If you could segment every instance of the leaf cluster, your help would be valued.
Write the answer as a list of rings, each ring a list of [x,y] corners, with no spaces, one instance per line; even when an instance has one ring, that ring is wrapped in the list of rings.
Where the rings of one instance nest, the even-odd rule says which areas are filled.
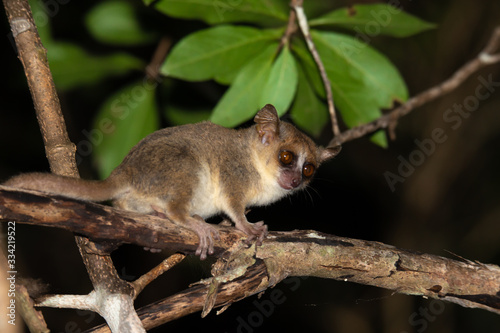
[[[143,0],[146,6],[137,11],[136,4],[124,0],[111,0],[96,4],[86,15],[85,22],[88,31],[95,40],[107,45],[128,47],[153,43],[159,39],[160,31],[146,30],[139,19],[142,11],[157,11],[175,19],[202,21],[207,27],[189,34],[176,43],[160,67],[160,72],[164,77],[196,82],[212,80],[228,88],[212,110],[205,109],[195,113],[171,106],[161,113],[157,104],[158,94],[165,94],[161,82],[142,79],[118,88],[102,105],[95,122],[95,130],[103,134],[103,139],[94,149],[97,166],[102,177],[107,176],[137,141],[159,127],[159,114],[163,113],[172,122],[178,124],[205,119],[229,127],[237,126],[252,118],[256,111],[266,104],[274,104],[281,115],[288,111],[293,122],[311,135],[318,135],[329,121],[324,89],[318,68],[307,46],[303,35],[296,27],[292,34],[283,38],[289,26],[290,5],[286,0],[161,0],[157,1]],[[325,10],[330,6],[321,1],[307,1],[304,5],[308,16],[312,39],[324,64],[337,108],[345,125],[351,127],[371,121],[381,116],[381,110],[389,108],[396,102],[404,102],[408,97],[407,88],[399,72],[389,59],[370,45],[371,40],[380,35],[395,37],[409,37],[434,26],[388,4],[355,5],[350,7]],[[123,51],[103,56],[89,55],[81,46],[52,40],[48,26],[39,28],[49,52],[49,59],[58,89],[71,89],[142,68],[146,65],[143,60]],[[372,139],[379,145],[386,146],[385,133],[379,132]]]

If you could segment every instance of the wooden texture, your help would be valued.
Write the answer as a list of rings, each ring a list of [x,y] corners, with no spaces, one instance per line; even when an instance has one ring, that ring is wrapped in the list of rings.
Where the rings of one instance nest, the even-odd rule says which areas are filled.
[[[457,260],[399,249],[382,243],[334,236],[310,230],[302,230],[287,232],[271,232],[262,245],[248,254],[248,246],[238,247],[244,235],[233,228],[220,226],[221,240],[216,243],[216,256],[223,257],[229,262],[220,272],[214,274],[219,280],[215,308],[264,290],[290,276],[311,276],[352,282],[389,289],[399,293],[422,296],[452,302],[467,307],[482,308],[500,315],[500,267],[469,261],[465,259]],[[56,198],[30,191],[23,191],[0,187],[0,220],[15,220],[19,223],[26,223],[60,228],[83,235],[94,240],[108,240],[157,248],[164,248],[192,254],[196,249],[198,240],[196,234],[167,219],[118,210],[105,206],[62,198]],[[196,286],[157,304],[163,304],[162,312],[154,314],[155,318],[177,318],[174,312],[181,308],[187,314],[201,309],[208,295]],[[253,280],[255,268],[266,277],[259,282],[258,288],[247,280]],[[142,320],[146,319],[149,310],[159,309],[155,307],[148,307],[139,311]],[[184,305],[183,294],[188,293],[192,300]],[[245,255],[252,260],[244,267],[242,259]],[[221,296],[221,290],[226,290],[227,298]],[[233,273],[243,266],[242,273]]]
[[[76,147],[69,139],[52,75],[47,58],[47,52],[41,41],[27,0],[4,0],[3,2],[16,45],[19,58],[23,66],[33,101],[37,118],[43,139],[47,158],[52,172],[56,174],[77,177],[79,176],[75,158]],[[75,240],[95,290],[99,290],[95,299],[100,306],[98,311],[116,331],[122,330],[126,327],[129,332],[144,332],[134,310],[132,299],[134,292],[133,288],[127,282],[120,279],[109,256],[93,253],[92,249],[97,246],[87,239],[77,236]],[[125,297],[113,301],[107,296],[118,293]],[[118,307],[121,311],[112,311]]]

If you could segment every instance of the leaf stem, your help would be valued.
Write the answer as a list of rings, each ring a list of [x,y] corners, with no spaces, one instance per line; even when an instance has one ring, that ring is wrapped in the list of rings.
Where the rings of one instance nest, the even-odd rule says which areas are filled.
[[[326,72],[324,65],[312,39],[309,28],[308,21],[302,6],[303,0],[292,0],[290,4],[292,8],[296,15],[298,24],[301,30],[306,42],[320,73],[321,78],[325,89],[328,107],[329,112],[332,124],[332,128],[334,136],[337,137],[340,133],[336,112],[334,104],[333,94],[331,88],[331,84]]]

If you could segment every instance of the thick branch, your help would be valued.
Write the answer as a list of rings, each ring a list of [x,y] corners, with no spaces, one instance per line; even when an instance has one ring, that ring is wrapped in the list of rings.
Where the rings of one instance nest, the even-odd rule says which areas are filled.
[[[33,300],[31,299],[26,287],[20,284],[16,285],[16,294],[15,298],[18,306],[25,322],[31,332],[35,332],[46,333],[50,332],[42,315],[40,311],[35,310],[34,307]]]
[[[266,282],[259,289],[243,290],[248,295],[265,289],[290,276],[313,276],[353,282],[385,288],[400,293],[425,296],[456,303],[463,306],[481,308],[500,314],[500,270],[499,266],[459,261],[437,256],[406,251],[381,243],[338,237],[311,231],[295,231],[291,232],[272,232],[252,256],[265,262]],[[194,254],[198,240],[196,234],[166,219],[123,211],[104,206],[61,198],[55,199],[45,195],[38,195],[30,192],[0,187],[0,219],[67,229],[94,239],[107,239],[156,248],[167,248]],[[242,234],[233,228],[220,227],[221,240],[216,243],[216,253],[220,255],[223,251],[231,249],[241,238]],[[237,278],[239,282],[246,280],[247,275]],[[241,290],[232,295],[238,300]],[[223,305],[218,295],[216,305]],[[205,300],[206,295],[200,292],[199,296]],[[170,304],[169,309],[176,307]]]
[[[205,285],[196,285],[181,292],[157,302],[148,305],[142,308],[137,311],[145,328],[150,329],[202,310],[204,306],[206,297],[209,287]],[[221,307],[228,306],[232,303],[263,291],[267,288],[267,281],[268,279],[266,267],[263,261],[259,261],[258,263],[248,269],[244,278],[225,283],[220,286],[217,296],[216,306]],[[85,332],[86,333],[108,333],[109,329],[105,325],[101,325]],[[221,309],[218,313],[222,313]]]
[[[50,332],[42,315],[41,312],[35,309],[33,301],[28,293],[27,289],[24,284],[26,281],[22,282],[16,279],[15,284],[15,302],[16,308],[18,308],[25,324],[31,332],[35,332],[46,333]],[[0,290],[5,291],[5,295],[8,295],[7,291],[12,287],[10,286],[11,280],[9,275],[12,270],[3,252],[0,249],[0,269],[2,270],[0,273]],[[7,249],[4,243],[4,237],[0,237],[0,246],[5,249]],[[7,307],[8,303],[3,301],[1,305]],[[5,323],[4,328],[11,324]],[[7,312],[2,312],[8,315],[8,310]],[[17,332],[19,331],[15,330],[13,331]]]
[[[46,50],[40,40],[33,18],[29,4],[27,0],[3,0],[19,56],[24,68],[25,73],[33,100],[37,117],[43,137],[46,153],[52,172],[56,174],[78,177],[78,172],[75,160],[75,145],[70,142],[66,129],[59,101],[48,63]],[[107,297],[102,297],[101,309],[100,313],[109,315],[104,317],[116,331],[125,329],[130,332],[144,332],[134,310],[132,302],[133,288],[126,282],[119,278],[110,257],[92,253],[88,249],[96,246],[87,239],[76,236],[76,242],[85,265],[95,290],[99,290],[102,296],[106,293],[113,294],[119,293],[126,296],[127,300],[121,302],[119,318],[113,313],[106,313],[110,308]],[[121,313],[127,311],[126,315]]]
[[[44,142],[46,153],[52,172],[58,174],[72,176],[78,176],[74,155],[77,147],[69,140],[56,90],[47,60],[47,51],[41,43],[32,15],[28,1],[20,0],[3,0],[4,4],[18,52],[18,56],[23,66],[35,108],[37,117]]]
[[[217,296],[216,307],[225,307],[236,301],[261,292],[288,276],[313,276],[333,279],[344,282],[353,282],[390,289],[400,293],[423,296],[455,303],[465,307],[478,307],[500,314],[500,298],[497,294],[500,287],[500,267],[470,262],[461,262],[437,256],[411,252],[380,243],[338,237],[310,231],[294,231],[292,232],[274,232],[256,252],[257,262],[246,271],[244,277],[221,284]],[[197,285],[177,294],[139,309],[138,313],[146,329],[152,328],[202,310],[209,287],[202,285]],[[100,333],[109,332],[106,326],[99,326],[87,332]]]
[[[24,223],[64,229],[90,238],[94,240],[113,240],[124,243],[136,244],[145,247],[160,249],[165,248],[191,253],[195,251],[199,242],[197,234],[190,230],[163,218],[151,215],[145,215],[133,212],[117,209],[107,206],[59,197],[54,198],[41,192],[21,190],[0,186],[0,220],[18,221]],[[228,228],[220,227],[222,243],[227,244],[232,244],[244,234],[242,233],[230,233]],[[216,245],[215,252],[220,254],[225,248]]]
[[[390,289],[402,294],[425,296],[459,304],[466,307],[482,308],[500,314],[500,267],[467,261],[463,262],[434,255],[412,252],[381,243],[333,236],[312,231],[276,232],[275,238],[270,240],[257,250],[257,257],[265,260],[268,266],[270,260],[276,268],[284,269],[279,273],[288,276],[313,276],[353,282]],[[281,263],[288,263],[284,268]]]

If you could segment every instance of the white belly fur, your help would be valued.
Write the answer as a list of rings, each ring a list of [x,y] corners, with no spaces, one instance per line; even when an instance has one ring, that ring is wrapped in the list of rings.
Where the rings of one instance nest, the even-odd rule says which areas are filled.
[[[199,175],[199,184],[191,201],[190,211],[191,215],[197,214],[203,218],[207,218],[223,212],[228,213],[232,211],[228,205],[227,195],[223,193],[216,173],[211,174],[208,165],[202,165]],[[254,163],[261,177],[258,183],[253,185],[248,194],[246,207],[253,206],[262,206],[270,204],[288,195],[291,191],[283,189],[278,183],[276,174],[278,170],[273,171],[266,165],[259,163]]]

